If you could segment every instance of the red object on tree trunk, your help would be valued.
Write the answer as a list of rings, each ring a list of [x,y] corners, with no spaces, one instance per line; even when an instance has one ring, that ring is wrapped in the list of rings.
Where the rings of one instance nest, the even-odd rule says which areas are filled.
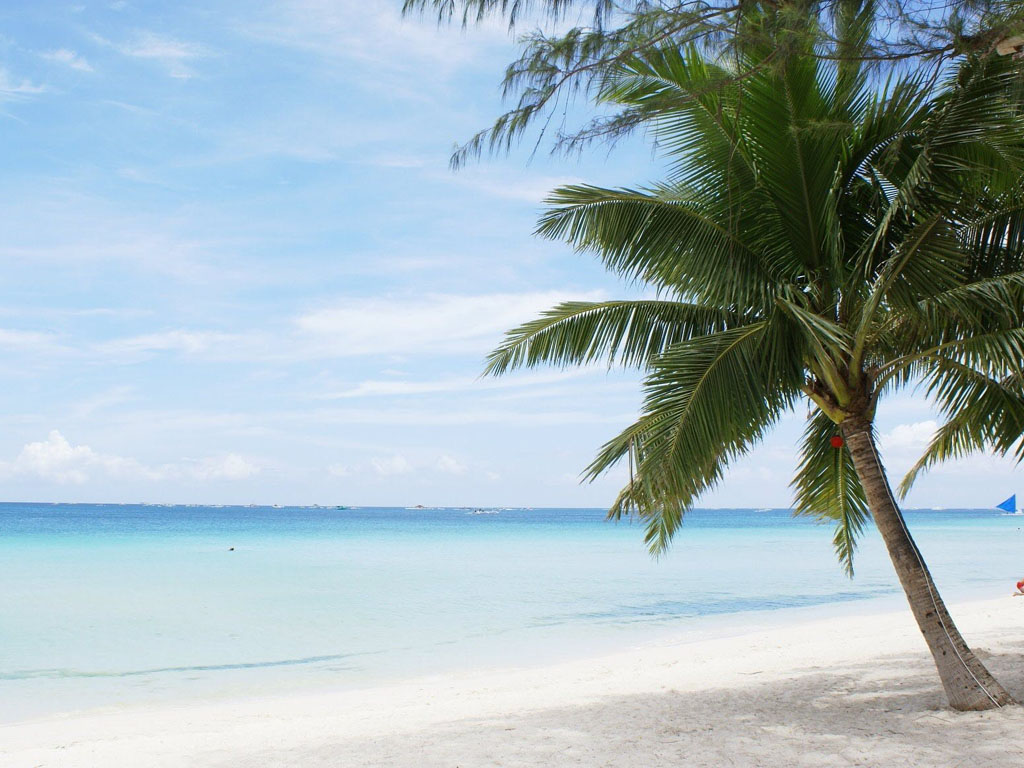
[[[838,449],[844,445],[844,439],[840,436],[836,435],[836,436],[831,437],[830,442],[831,446]]]

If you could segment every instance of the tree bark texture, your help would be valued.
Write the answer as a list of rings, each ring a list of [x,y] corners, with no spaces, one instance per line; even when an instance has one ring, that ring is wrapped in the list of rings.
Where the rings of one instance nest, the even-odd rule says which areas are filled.
[[[914,616],[932,655],[951,707],[957,710],[985,710],[1013,704],[1014,700],[994,678],[967,645],[954,624],[936,588],[931,576],[896,504],[875,446],[872,424],[865,418],[848,418],[840,426],[878,529],[881,534]]]

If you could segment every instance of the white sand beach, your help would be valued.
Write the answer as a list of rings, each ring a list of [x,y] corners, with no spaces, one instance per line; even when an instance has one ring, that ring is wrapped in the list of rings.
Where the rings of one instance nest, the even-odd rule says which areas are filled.
[[[125,767],[414,766],[645,766],[970,766],[974,768],[1024,765],[1024,706],[979,714],[948,711],[930,659],[908,611],[821,619],[809,610],[806,621],[719,639],[663,643],[554,666],[427,678],[366,690],[256,698],[237,701],[77,713],[0,727],[0,765],[21,768]],[[1024,699],[1024,600],[1004,599],[955,605],[952,611],[966,637],[1015,698]]]

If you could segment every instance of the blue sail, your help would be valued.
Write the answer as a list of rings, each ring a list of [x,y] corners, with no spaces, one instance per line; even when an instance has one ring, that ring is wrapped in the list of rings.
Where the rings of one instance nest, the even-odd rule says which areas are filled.
[[[1014,494],[1007,499],[1003,502],[997,505],[996,508],[1010,513],[1016,512],[1016,495]]]

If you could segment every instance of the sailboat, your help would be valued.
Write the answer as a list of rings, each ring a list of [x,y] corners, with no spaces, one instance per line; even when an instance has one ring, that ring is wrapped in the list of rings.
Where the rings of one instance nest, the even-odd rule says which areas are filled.
[[[1016,502],[1016,495],[1014,494],[995,507],[1001,510],[1005,513],[1013,515],[1024,515],[1024,510],[1017,509]]]

